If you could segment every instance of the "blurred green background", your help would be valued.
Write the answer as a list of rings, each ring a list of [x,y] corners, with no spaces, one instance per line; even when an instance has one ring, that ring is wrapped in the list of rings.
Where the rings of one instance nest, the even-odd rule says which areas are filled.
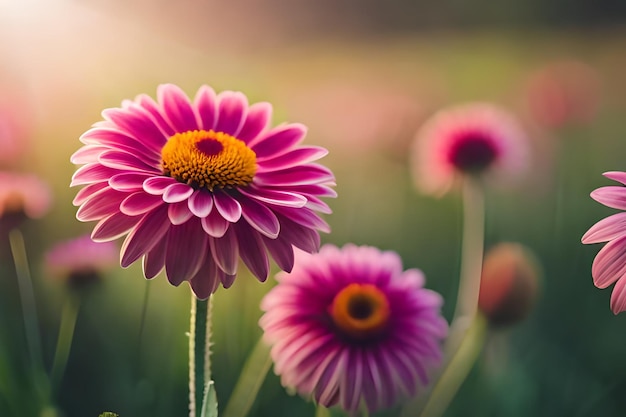
[[[626,407],[625,315],[613,316],[609,308],[610,290],[596,290],[591,279],[591,263],[600,246],[582,246],[579,238],[595,222],[613,212],[588,198],[590,190],[610,183],[600,173],[625,169],[626,141],[626,85],[623,81],[626,40],[626,7],[623,2],[505,1],[495,6],[483,1],[314,2],[277,0],[200,2],[196,1],[0,1],[0,96],[9,103],[19,102],[29,147],[27,155],[5,169],[37,173],[48,182],[54,193],[54,204],[46,218],[23,225],[36,294],[45,364],[51,366],[65,291],[43,273],[42,254],[55,242],[89,232],[94,225],[78,223],[71,202],[77,190],[67,187],[75,169],[68,158],[80,145],[78,137],[100,118],[100,111],[143,92],[154,97],[158,83],[173,82],[192,95],[201,84],[246,92],[251,102],[266,100],[274,103],[274,123],[297,121],[310,127],[306,142],[327,147],[331,153],[322,161],[336,173],[338,198],[329,202],[335,213],[326,217],[333,230],[322,242],[367,244],[399,252],[406,266],[423,269],[429,287],[445,295],[444,316],[452,316],[458,281],[462,206],[458,192],[437,200],[417,193],[410,179],[407,150],[417,128],[433,112],[445,106],[470,101],[490,101],[505,106],[519,118],[529,138],[533,159],[527,176],[517,183],[487,190],[486,247],[505,241],[523,242],[537,254],[544,270],[539,301],[528,320],[516,327],[490,336],[485,351],[445,416],[622,416]],[[115,268],[98,289],[83,299],[71,354],[57,406],[69,417],[86,417],[113,410],[123,417],[184,417],[187,409],[187,338],[189,307],[189,287],[171,288],[163,275],[148,283],[137,264],[127,269]],[[215,295],[213,364],[219,402],[225,405],[247,354],[258,338],[259,301],[274,283],[272,278],[262,285],[243,269],[234,286]],[[17,387],[13,397],[26,417],[32,414],[32,388],[27,375],[28,362],[16,277],[7,242],[0,243],[0,274],[0,383]],[[591,76],[572,83],[590,87],[578,104],[591,107],[591,117],[556,127],[542,125],[528,103],[528,89],[534,74],[554,62],[577,62]],[[314,407],[297,396],[288,396],[272,372],[265,382],[251,414],[255,416],[313,416]],[[144,334],[138,337],[146,286],[150,286]],[[11,416],[7,403],[0,402],[0,416]]]

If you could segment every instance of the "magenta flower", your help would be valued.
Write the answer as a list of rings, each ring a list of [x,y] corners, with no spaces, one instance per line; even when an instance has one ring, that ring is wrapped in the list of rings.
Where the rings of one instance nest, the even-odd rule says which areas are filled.
[[[49,211],[52,201],[52,196],[49,187],[34,174],[23,174],[11,172],[0,172],[0,230],[9,230],[19,225],[24,219],[29,218],[34,219],[43,217]]]
[[[85,235],[79,237],[57,243],[48,250],[45,254],[45,264],[47,272],[53,277],[60,280],[68,282],[69,285],[79,287],[99,279],[102,273],[108,269],[117,262],[118,256],[118,247],[112,242],[94,242],[89,235]]]
[[[617,314],[626,310],[626,213],[617,213],[599,221],[588,230],[582,238],[582,243],[588,244],[608,242],[595,257],[592,268],[592,275],[595,286],[601,289],[606,288],[615,283],[612,294],[610,303],[613,313]],[[605,186],[592,191],[591,197],[605,206],[621,210],[626,210],[626,189],[622,186]],[[607,172],[602,175],[608,178],[626,185],[626,172]]]
[[[512,116],[502,109],[488,103],[473,103],[440,111],[427,121],[417,133],[412,152],[413,160],[412,166],[415,183],[424,193],[442,195],[452,186],[456,178],[467,175],[481,176],[490,175],[500,178],[515,175],[524,170],[527,164],[527,152],[524,133]]]
[[[169,281],[175,286],[187,280],[198,298],[206,298],[221,284],[228,288],[236,278],[239,257],[259,280],[264,281],[269,273],[268,251],[282,270],[291,270],[293,263],[293,245],[310,253],[319,248],[319,231],[329,232],[328,224],[316,213],[330,213],[329,208],[319,197],[334,197],[334,176],[328,169],[313,162],[327,154],[324,148],[300,145],[307,129],[301,124],[283,124],[270,129],[271,104],[263,102],[249,105],[243,93],[226,91],[217,95],[209,86],[202,86],[192,102],[176,85],[160,85],[157,91],[158,101],[144,95],[123,102],[122,107],[104,110],[102,120],[81,136],[84,146],[72,156],[72,163],[83,164],[74,175],[71,185],[86,185],[76,196],[74,204],[80,206],[76,217],[82,221],[98,221],[91,236],[95,241],[108,241],[127,234],[121,252],[121,266],[126,267],[142,257],[145,278],[153,278],[164,268]]]
[[[260,321],[266,342],[272,345],[271,355],[283,385],[295,389],[303,396],[312,395],[316,402],[328,407],[338,404],[347,411],[356,412],[363,401],[370,411],[391,407],[401,399],[414,395],[419,383],[428,384],[428,371],[439,364],[442,354],[439,343],[447,334],[447,324],[440,314],[442,299],[439,294],[423,288],[424,276],[418,269],[403,271],[401,260],[394,252],[384,252],[372,247],[359,247],[348,244],[341,249],[327,244],[315,256],[300,252],[292,273],[278,273],[279,284],[264,297],[260,306],[265,312]]]

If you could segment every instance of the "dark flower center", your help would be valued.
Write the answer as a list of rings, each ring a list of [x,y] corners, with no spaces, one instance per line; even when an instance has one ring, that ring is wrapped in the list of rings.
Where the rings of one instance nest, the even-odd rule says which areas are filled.
[[[389,303],[386,294],[382,292],[379,288],[371,284],[362,284],[352,283],[344,288],[334,297],[333,302],[329,310],[333,322],[340,333],[349,338],[358,340],[369,339],[377,336],[386,328],[389,321],[390,312]]]
[[[468,132],[461,137],[457,138],[456,142],[451,148],[449,152],[449,161],[460,171],[467,173],[479,173],[487,169],[497,157],[497,150],[493,142],[486,137],[482,132]]]

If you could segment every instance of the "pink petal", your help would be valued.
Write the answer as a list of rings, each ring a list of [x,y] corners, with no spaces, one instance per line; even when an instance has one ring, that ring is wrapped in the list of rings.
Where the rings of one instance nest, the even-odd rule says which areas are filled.
[[[308,253],[314,253],[318,251],[320,246],[320,237],[318,232],[314,230],[296,223],[289,219],[281,215],[277,215],[281,224],[281,228],[280,239],[284,239],[290,242],[298,248]]]
[[[73,174],[70,186],[80,185],[103,181],[108,181],[109,178],[119,173],[119,170],[106,167],[98,163],[91,163],[93,164],[88,164],[81,167]]]
[[[623,184],[626,185],[626,172],[613,171],[602,173],[605,177]]]
[[[143,190],[129,195],[122,201],[119,207],[121,212],[129,216],[137,216],[149,212],[160,205],[164,204],[160,197],[145,193]]]
[[[292,167],[312,162],[317,160],[328,154],[328,151],[323,147],[303,146],[292,150],[275,158],[259,159],[256,160],[259,165],[259,172],[271,171],[283,169]]]
[[[247,188],[239,188],[240,193],[250,198],[269,204],[290,207],[297,208],[305,206],[307,199],[299,194],[288,192],[250,186]]]
[[[626,188],[621,186],[605,186],[607,187],[602,187],[595,190],[591,193],[591,197],[595,200],[609,207],[617,209],[626,210]]]
[[[92,144],[103,145],[110,149],[114,149],[123,151],[135,156],[140,159],[145,163],[151,166],[155,166],[160,163],[161,157],[161,151],[162,145],[145,143],[133,138],[118,130],[109,128],[92,128],[83,134],[80,139],[83,143]]]
[[[170,228],[168,235],[168,241],[166,255],[166,262],[165,266],[168,279],[170,283],[176,286],[182,282],[190,280],[200,269],[204,261],[206,255],[208,237],[200,230],[199,219],[193,218],[182,225],[175,225]]]
[[[264,131],[268,125],[272,114],[272,107],[270,103],[264,102],[256,103],[250,106],[244,123],[239,132],[237,138],[243,141],[247,144],[253,143],[260,133]]]
[[[108,184],[114,189],[121,191],[132,192],[136,191],[143,190],[143,184],[145,180],[153,176],[152,174],[141,173],[133,172],[128,172],[115,175],[109,179]]]
[[[80,165],[84,164],[97,162],[100,154],[105,151],[109,150],[109,148],[104,146],[98,145],[87,145],[82,147],[71,156],[70,160],[73,164]]]
[[[222,238],[210,238],[209,241],[210,246],[213,257],[218,267],[228,275],[236,275],[239,257],[238,243],[236,235],[232,228],[229,228]]]
[[[194,192],[193,188],[186,184],[177,182],[168,186],[163,194],[163,201],[170,203],[175,203],[183,201],[188,199]]]
[[[164,110],[165,116],[175,131],[182,132],[195,130],[199,129],[194,112],[188,98],[180,88],[172,84],[162,84],[157,89],[157,94],[158,100]]]
[[[615,315],[623,311],[626,311],[626,279],[622,276],[617,282],[612,292],[610,303],[611,309]]]
[[[77,212],[76,217],[79,220],[84,222],[88,221],[99,220],[112,214],[118,211],[120,204],[127,194],[110,188],[104,188],[104,189],[92,195],[88,200],[83,203]]]
[[[108,151],[101,153],[99,157],[99,162],[104,166],[120,170],[131,170],[155,174],[160,174],[160,170],[157,167],[146,164],[134,156],[126,152],[113,150],[108,150]]]
[[[305,185],[301,185],[290,187],[290,190],[293,192],[305,195],[313,195],[319,197],[328,197],[333,198],[337,197],[336,191],[327,184],[307,184]]]
[[[256,154],[258,159],[266,158],[270,156],[283,154],[303,140],[307,130],[305,126],[301,124],[287,124],[278,126],[270,130],[249,145]]]
[[[587,244],[606,242],[626,234],[626,213],[617,213],[599,221],[588,230],[582,238],[582,243]]]
[[[144,189],[147,193],[155,195],[160,195],[164,194],[166,189],[173,184],[179,183],[176,180],[170,177],[160,176],[157,176],[146,179],[142,185]]]
[[[173,225],[178,225],[182,224],[186,222],[192,217],[193,217],[193,213],[189,209],[188,205],[186,201],[184,201],[177,203],[169,204],[168,211],[168,216]]]
[[[94,228],[91,234],[92,241],[100,242],[104,242],[116,239],[124,235],[137,224],[140,219],[141,218],[128,216],[120,212],[117,212],[99,221]]]
[[[108,183],[105,181],[99,182],[88,185],[78,191],[72,203],[74,206],[78,206],[82,204],[93,195],[97,193],[103,189],[109,187]]]
[[[594,284],[599,288],[606,288],[612,284],[626,272],[626,235],[617,239],[611,241],[602,248],[596,256],[592,266],[592,276],[594,280]]]
[[[240,130],[243,124],[248,103],[245,95],[239,92],[225,91],[217,95],[218,109],[218,116],[217,125],[214,130],[217,132],[223,132],[236,137]]]
[[[194,101],[196,110],[196,114],[201,122],[201,129],[208,131],[214,129],[217,119],[217,110],[216,95],[213,89],[207,85],[203,85],[198,91]]]
[[[275,239],[278,235],[280,230],[280,224],[274,212],[265,206],[251,199],[242,196],[239,200],[242,210],[242,215],[247,222],[255,229],[264,235],[271,239]]]
[[[216,291],[220,283],[218,270],[211,256],[206,256],[203,264],[195,276],[190,279],[189,283],[194,293],[198,298],[203,300],[208,298],[213,293]]]
[[[308,228],[315,229],[326,233],[330,233],[330,226],[312,210],[305,207],[297,209],[286,208],[278,206],[274,208],[275,212],[279,213],[299,224]]]
[[[193,195],[189,198],[188,203],[189,210],[196,216],[200,218],[207,217],[210,213],[213,207],[213,197],[211,193],[204,190],[196,190]]]
[[[154,151],[161,149],[168,139],[150,117],[147,116],[143,111],[133,107],[123,109],[107,109],[102,112],[103,117],[112,122],[123,131]]]
[[[167,205],[161,205],[145,215],[138,223],[136,227],[129,233],[124,242],[121,249],[121,266],[125,268],[129,266],[143,255],[151,250],[160,241],[171,226],[167,214]]]
[[[242,212],[241,206],[238,201],[229,195],[222,191],[216,189],[214,193],[214,203],[217,210],[222,217],[226,220],[232,223],[236,222],[240,219]]]
[[[236,278],[236,275],[229,275],[227,274],[223,271],[218,269],[218,276],[222,285],[225,289],[230,288],[234,282]]]
[[[203,228],[206,233],[215,238],[221,238],[225,234],[229,227],[230,223],[221,216],[216,210],[212,210],[208,217],[201,218],[201,223]]]
[[[322,184],[335,181],[334,176],[331,171],[327,168],[317,164],[306,164],[278,171],[262,172],[257,173],[254,179],[254,183],[258,185],[275,186],[284,186],[316,184]]]
[[[291,272],[294,264],[294,257],[293,246],[288,240],[283,238],[271,239],[263,236],[263,242],[280,269],[286,272]]]
[[[143,269],[144,275],[147,279],[151,279],[157,276],[163,269],[165,265],[165,256],[167,248],[167,239],[163,238],[164,239],[159,240],[155,246],[148,252],[144,255],[143,260]]]
[[[245,224],[238,223],[230,227],[235,227],[239,248],[239,252],[242,259],[250,271],[262,282],[266,280],[269,274],[269,263],[260,234]]]
[[[145,94],[141,94],[135,99],[137,103],[145,113],[149,114],[158,126],[164,136],[168,138],[172,136],[176,133],[168,121],[163,117],[163,113],[159,105],[149,96]]]

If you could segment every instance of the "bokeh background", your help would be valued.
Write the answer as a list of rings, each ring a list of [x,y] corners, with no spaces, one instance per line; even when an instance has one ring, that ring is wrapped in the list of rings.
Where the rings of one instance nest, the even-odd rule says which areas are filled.
[[[42,255],[55,242],[89,232],[93,226],[77,222],[71,202],[77,190],[68,187],[74,168],[68,157],[81,146],[77,138],[100,118],[100,111],[143,92],[154,96],[158,84],[172,81],[192,95],[201,84],[246,92],[251,102],[268,100],[274,104],[274,122],[299,121],[310,127],[306,143],[326,146],[331,153],[323,161],[336,173],[338,198],[330,203],[334,213],[326,218],[333,230],[323,242],[368,244],[399,252],[406,266],[424,270],[429,286],[445,296],[444,316],[451,319],[458,283],[462,209],[459,192],[437,199],[420,195],[411,182],[408,153],[411,140],[425,118],[445,106],[471,101],[490,101],[508,108],[519,118],[528,136],[533,155],[528,174],[517,183],[487,190],[486,247],[505,241],[521,242],[535,252],[543,268],[540,297],[528,319],[516,327],[492,334],[483,354],[445,416],[622,416],[626,407],[625,315],[614,317],[609,308],[610,290],[596,290],[590,277],[591,263],[600,246],[582,246],[579,238],[596,221],[613,212],[588,198],[590,190],[610,183],[601,172],[626,169],[626,83],[622,80],[626,63],[626,3],[617,1],[420,1],[190,0],[0,0],[0,106],[15,123],[13,132],[29,147],[27,153],[3,166],[4,170],[35,173],[48,183],[54,195],[53,207],[45,217],[22,225],[35,289],[45,365],[50,367],[66,291],[46,275]],[[169,417],[187,414],[187,344],[189,287],[172,288],[162,275],[147,283],[138,264],[127,269],[113,268],[99,287],[84,298],[79,315],[72,352],[56,406],[68,417],[96,416],[110,410],[124,417]],[[258,337],[259,300],[275,282],[259,283],[244,268],[232,289],[218,291],[214,299],[214,374],[219,402],[225,405],[244,361]],[[34,394],[27,375],[28,359],[15,271],[5,235],[0,245],[0,382],[17,387],[10,401],[21,406],[18,417],[31,417]],[[252,409],[253,416],[313,416],[314,406],[298,397],[288,395],[270,372]],[[145,291],[148,295],[144,332],[139,334]],[[0,416],[12,416],[6,398],[0,398]]]

